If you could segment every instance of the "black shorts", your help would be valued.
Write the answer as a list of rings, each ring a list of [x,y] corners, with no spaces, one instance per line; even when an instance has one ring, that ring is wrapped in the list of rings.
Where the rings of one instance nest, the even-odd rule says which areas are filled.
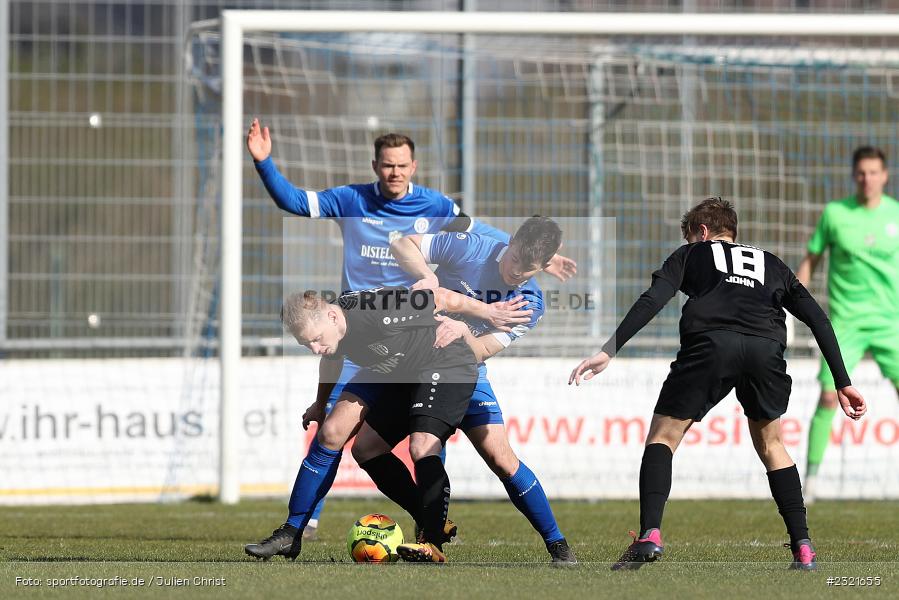
[[[467,366],[428,370],[420,379],[421,383],[349,383],[344,389],[361,398],[368,408],[364,421],[390,445],[395,446],[413,432],[431,433],[445,443],[463,420],[476,385],[477,369],[474,365]]]
[[[684,341],[663,385],[654,412],[658,414],[699,421],[734,388],[747,417],[753,420],[767,420],[779,418],[786,410],[790,396],[792,380],[786,372],[786,363],[783,358],[783,346],[775,340],[731,331],[719,330],[697,334]]]

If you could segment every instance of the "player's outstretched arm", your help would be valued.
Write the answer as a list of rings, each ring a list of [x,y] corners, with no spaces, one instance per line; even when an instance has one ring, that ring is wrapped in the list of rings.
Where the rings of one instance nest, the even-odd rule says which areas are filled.
[[[444,348],[457,339],[462,338],[472,350],[478,361],[482,362],[502,351],[506,347],[490,332],[477,336],[473,335],[465,323],[439,314],[434,318],[440,322],[436,332],[434,348]]]
[[[436,289],[440,286],[437,277],[429,267],[421,251],[422,234],[416,234],[399,238],[390,244],[390,251],[402,269],[417,279],[416,283],[411,287],[412,290],[423,289]]]
[[[440,322],[436,332],[434,348],[444,348],[457,339],[463,339],[472,351],[478,363],[483,362],[500,351],[505,347],[492,335],[488,334],[479,337],[473,335],[465,323],[442,315],[438,315],[434,318]]]
[[[254,165],[268,193],[278,207],[295,215],[315,218],[339,216],[336,206],[337,200],[329,189],[322,192],[308,192],[295,186],[280,173],[270,156],[272,144],[268,128],[261,128],[258,119],[253,119],[247,138],[247,147],[254,160]]]
[[[579,386],[582,376],[584,381],[588,380],[605,370],[610,362],[612,357],[604,351],[601,351],[596,354],[582,361],[575,368],[570,375],[568,383],[570,385],[573,383]]]
[[[836,336],[833,330],[832,325],[826,314],[806,289],[792,273],[788,273],[787,292],[783,298],[783,306],[810,328],[828,367],[833,375],[837,390],[851,386],[851,382],[843,360]]]
[[[524,308],[529,304],[521,295],[506,301],[488,304],[445,288],[438,288],[434,291],[435,297],[436,310],[457,313],[486,321],[495,329],[505,332],[509,332],[513,326],[530,322],[533,310]]]
[[[258,119],[254,118],[249,129],[246,141],[246,145],[248,150],[255,162],[260,162],[271,156],[272,143],[268,126],[262,128]]]
[[[678,287],[672,282],[682,280],[685,258],[685,254],[690,250],[683,246],[667,258],[660,270],[654,273],[652,283],[634,303],[620,323],[612,337],[605,343],[597,354],[581,362],[572,372],[569,378],[569,386],[572,382],[579,386],[582,375],[585,381],[602,372],[624,344],[640,331],[667,303],[677,293]]]
[[[837,390],[838,397],[842,410],[846,415],[854,420],[859,420],[865,414],[867,409],[865,400],[857,389],[850,385]]]

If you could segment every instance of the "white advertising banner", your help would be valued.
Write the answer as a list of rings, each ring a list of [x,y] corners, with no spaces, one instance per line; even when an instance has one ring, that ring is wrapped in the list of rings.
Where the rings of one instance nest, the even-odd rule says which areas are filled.
[[[0,504],[155,501],[215,493],[217,480],[218,362],[174,359],[121,359],[113,360],[0,361]],[[504,412],[513,449],[538,475],[549,496],[556,498],[636,498],[642,446],[660,386],[667,373],[669,360],[616,358],[607,371],[579,388],[565,385],[576,360],[495,358],[489,362],[490,378]],[[301,429],[300,417],[315,395],[318,360],[308,357],[244,359],[241,371],[241,439],[232,440],[240,446],[242,495],[287,495],[312,434]],[[869,414],[858,423],[837,415],[818,485],[820,498],[899,498],[899,405],[895,391],[870,361],[863,361],[852,378],[869,402]],[[764,498],[770,496],[763,466],[756,458],[740,406],[732,395],[691,428],[674,458],[673,498]],[[809,422],[817,400],[817,360],[792,360],[788,365],[794,381],[792,403],[782,422],[786,447],[803,471]],[[448,443],[447,464],[455,497],[505,497],[505,490],[460,433]],[[378,493],[367,478],[346,450],[332,494],[369,495]]]

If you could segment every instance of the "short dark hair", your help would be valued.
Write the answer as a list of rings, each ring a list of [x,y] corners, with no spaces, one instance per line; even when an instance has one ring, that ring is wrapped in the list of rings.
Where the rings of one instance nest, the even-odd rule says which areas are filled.
[[[558,224],[548,217],[535,215],[524,222],[518,229],[511,240],[510,245],[514,243],[518,246],[518,250],[521,261],[527,265],[545,265],[560,248],[562,239],[562,232]]]
[[[684,214],[681,221],[681,228],[684,239],[692,233],[698,233],[702,224],[708,227],[710,234],[716,235],[726,232],[730,233],[733,239],[737,239],[737,214],[732,203],[719,197],[711,197],[704,200]]]
[[[852,165],[853,171],[857,168],[859,161],[866,159],[879,159],[882,163],[883,167],[886,168],[887,161],[885,153],[880,148],[872,146],[862,146],[855,149],[852,156]]]
[[[409,137],[405,135],[396,133],[387,133],[377,138],[374,142],[375,160],[379,160],[381,148],[400,148],[407,145],[410,149],[413,160],[414,159],[415,147],[413,140]]]

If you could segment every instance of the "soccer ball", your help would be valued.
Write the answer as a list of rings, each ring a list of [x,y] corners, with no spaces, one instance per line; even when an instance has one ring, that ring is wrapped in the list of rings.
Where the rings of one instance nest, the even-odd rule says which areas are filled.
[[[349,552],[353,560],[358,563],[371,562],[380,563],[393,562],[398,560],[397,547],[404,542],[402,530],[398,524],[386,515],[376,513],[363,516],[350,528],[347,538],[347,544]]]

